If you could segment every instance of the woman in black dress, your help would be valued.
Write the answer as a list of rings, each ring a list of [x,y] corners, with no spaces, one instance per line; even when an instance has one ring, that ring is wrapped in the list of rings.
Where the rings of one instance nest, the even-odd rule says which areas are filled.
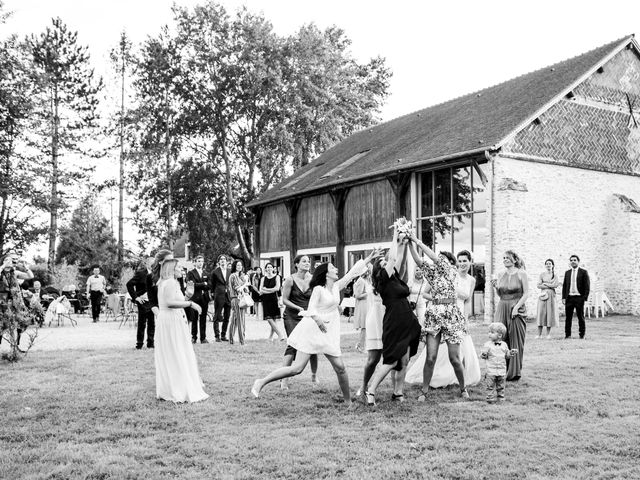
[[[259,266],[254,269],[254,273],[251,278],[251,294],[254,305],[253,309],[257,320],[262,320],[262,308],[260,292],[260,283],[263,276],[262,274],[262,270]]]
[[[406,247],[404,241],[399,246],[397,230],[394,226],[394,236],[387,260],[381,259],[374,264],[373,273],[373,287],[381,297],[386,310],[383,319],[382,348],[383,365],[373,377],[369,390],[365,392],[367,405],[375,406],[375,393],[378,386],[391,370],[397,370],[395,379],[392,400],[404,401],[403,388],[407,365],[411,356],[417,353],[421,328],[408,300],[410,290],[406,283],[401,279],[396,268],[398,264],[397,258],[405,259]]]
[[[285,339],[278,328],[276,322],[281,316],[277,293],[281,287],[279,277],[274,274],[274,266],[270,263],[265,264],[265,276],[262,277],[260,284],[260,291],[262,302],[264,320],[268,322],[272,328],[269,337],[271,341],[275,333],[280,341]]]
[[[312,276],[309,272],[311,263],[309,256],[298,254],[293,261],[295,271],[291,276],[286,278],[282,287],[282,298],[285,308],[283,317],[285,330],[288,338],[302,318],[299,313],[307,309],[312,290],[309,285]],[[283,366],[290,366],[295,358],[296,354],[296,349],[289,345],[285,349]],[[310,359],[312,383],[317,383],[317,355],[311,355]],[[287,378],[281,381],[281,389],[287,389]]]

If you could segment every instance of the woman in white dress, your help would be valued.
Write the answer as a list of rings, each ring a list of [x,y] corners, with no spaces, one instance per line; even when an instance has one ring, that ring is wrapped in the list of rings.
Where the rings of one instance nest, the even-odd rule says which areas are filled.
[[[458,274],[455,281],[456,303],[467,321],[476,282],[475,278],[468,274],[471,264],[471,253],[464,250],[458,253],[457,262]],[[477,384],[481,378],[479,360],[470,335],[466,333],[460,346],[460,354],[464,369],[464,378],[466,386]],[[428,385],[433,388],[438,388],[450,385],[457,385],[458,381],[453,368],[449,360],[448,353],[445,349],[439,349],[432,378]],[[407,374],[406,381],[412,383],[420,383],[423,379],[423,370],[426,357],[426,349],[423,349],[416,361],[410,368]]]
[[[295,361],[291,366],[280,367],[263,378],[255,380],[251,393],[257,398],[265,385],[274,381],[300,374],[304,370],[312,354],[324,354],[336,372],[346,405],[351,405],[351,397],[348,377],[344,363],[341,357],[340,338],[340,317],[338,307],[340,300],[340,293],[352,279],[364,273],[367,269],[367,264],[375,257],[379,255],[379,250],[374,250],[368,257],[363,260],[358,261],[342,279],[338,279],[338,269],[330,263],[325,263],[317,267],[310,282],[310,286],[313,290],[307,311],[301,312],[302,318],[287,340],[288,344],[297,350]]]
[[[193,302],[185,301],[176,277],[180,271],[176,270],[177,260],[171,258],[166,260],[162,263],[159,273],[155,270],[153,279],[158,288],[158,303],[159,311],[156,321],[156,333],[154,354],[156,373],[156,395],[158,399],[176,402],[196,402],[209,398],[204,390],[191,340],[184,308],[189,307],[200,313],[201,307]]]

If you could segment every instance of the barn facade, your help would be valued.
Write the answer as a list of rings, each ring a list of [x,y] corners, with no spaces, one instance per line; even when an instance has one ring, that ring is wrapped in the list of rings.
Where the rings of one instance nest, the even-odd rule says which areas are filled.
[[[256,216],[255,237],[261,263],[274,262],[287,274],[296,253],[308,253],[314,262],[333,261],[342,272],[367,251],[390,240],[389,226],[401,214],[414,221],[422,241],[438,250],[470,250],[474,256],[474,273],[478,279],[473,313],[491,317],[495,296],[483,279],[502,269],[502,252],[512,248],[525,259],[532,291],[527,307],[535,314],[535,285],[547,258],[553,258],[560,275],[568,266],[569,255],[578,254],[599,288],[604,289],[618,312],[640,314],[640,158],[640,49],[632,35],[565,61],[503,83],[363,130],[342,141],[250,204]]]

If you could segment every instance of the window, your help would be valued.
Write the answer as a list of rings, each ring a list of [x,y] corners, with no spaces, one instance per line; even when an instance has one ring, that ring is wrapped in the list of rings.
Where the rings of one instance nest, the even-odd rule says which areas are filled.
[[[418,233],[422,241],[437,252],[445,250],[455,254],[462,250],[469,250],[473,253],[474,269],[470,274],[476,276],[476,290],[478,294],[474,296],[473,314],[483,314],[481,298],[484,287],[484,273],[485,251],[487,244],[486,210],[487,200],[486,188],[474,167],[470,165],[450,167],[422,173],[418,182],[419,215],[417,219],[418,225]],[[487,168],[485,163],[480,168]]]

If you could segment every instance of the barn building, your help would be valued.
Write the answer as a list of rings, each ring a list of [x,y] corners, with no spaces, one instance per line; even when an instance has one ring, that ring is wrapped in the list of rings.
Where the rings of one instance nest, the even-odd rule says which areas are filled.
[[[619,312],[640,314],[640,101],[640,47],[631,35],[576,57],[468,95],[391,120],[348,137],[251,203],[256,218],[255,237],[261,263],[272,261],[288,272],[295,252],[309,253],[313,262],[332,261],[343,271],[366,251],[391,239],[388,227],[401,214],[413,220],[423,241],[439,250],[472,250],[478,282],[473,312],[491,317],[495,298],[485,279],[502,269],[502,252],[512,248],[525,259],[532,290],[527,306],[531,315],[535,314],[537,280],[547,258],[555,259],[557,273],[565,272],[570,254],[577,254]]]

